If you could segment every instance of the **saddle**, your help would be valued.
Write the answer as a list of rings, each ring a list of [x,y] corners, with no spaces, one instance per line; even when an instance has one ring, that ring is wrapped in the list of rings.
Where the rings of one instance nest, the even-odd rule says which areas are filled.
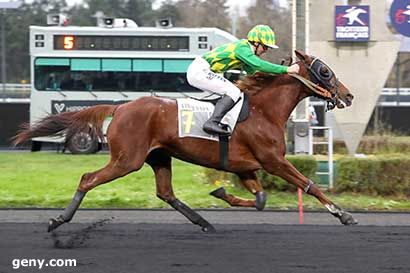
[[[221,169],[227,169],[229,165],[228,163],[229,147],[229,136],[218,136],[219,138],[219,154],[220,162],[219,164]],[[244,100],[236,123],[239,123],[245,121],[249,116],[249,96],[245,93],[243,97]],[[211,102],[214,106],[217,102],[221,97],[208,100],[210,99],[200,99],[200,101]],[[236,102],[237,103],[240,101]]]
[[[248,95],[244,93],[243,100],[244,98],[244,100],[240,113],[238,117],[237,122],[238,123],[245,121],[249,116],[249,95]],[[210,99],[203,98],[201,99],[196,99],[200,101],[212,103],[214,106],[217,102],[221,97],[221,96],[218,97]],[[240,101],[236,102],[237,103]]]

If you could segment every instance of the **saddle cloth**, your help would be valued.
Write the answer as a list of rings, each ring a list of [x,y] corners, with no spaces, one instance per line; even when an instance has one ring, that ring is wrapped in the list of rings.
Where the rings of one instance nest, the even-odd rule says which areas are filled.
[[[212,114],[214,109],[214,105],[210,102],[203,101],[197,100],[190,98],[177,98],[178,112],[178,127],[179,137],[193,137],[206,139],[210,140],[219,141],[219,137],[216,135],[211,135],[207,133],[202,130],[203,124],[209,119]],[[229,112],[222,119],[221,123],[226,125],[230,127],[233,131],[237,122],[244,100],[244,95],[245,94],[241,93],[241,98]]]

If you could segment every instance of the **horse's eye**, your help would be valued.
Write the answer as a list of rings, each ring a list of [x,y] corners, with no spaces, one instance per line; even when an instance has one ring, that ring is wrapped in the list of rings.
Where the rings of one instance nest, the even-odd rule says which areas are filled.
[[[324,66],[323,65],[320,69],[320,75],[326,78],[329,78],[330,76],[330,72],[328,68]]]
[[[326,67],[322,66],[320,70],[320,73],[323,75],[328,75],[329,73],[329,71]]]

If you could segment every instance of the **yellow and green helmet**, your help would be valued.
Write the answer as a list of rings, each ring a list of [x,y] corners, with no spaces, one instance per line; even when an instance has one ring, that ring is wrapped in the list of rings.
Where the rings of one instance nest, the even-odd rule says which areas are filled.
[[[251,29],[248,33],[247,37],[248,41],[260,43],[268,47],[273,48],[278,48],[278,46],[274,43],[276,42],[275,35],[274,31],[268,26],[266,25],[257,25]]]

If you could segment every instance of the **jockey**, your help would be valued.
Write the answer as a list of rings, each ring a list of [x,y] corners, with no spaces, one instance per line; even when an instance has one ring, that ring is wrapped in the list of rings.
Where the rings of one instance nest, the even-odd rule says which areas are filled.
[[[221,135],[231,135],[231,129],[221,126],[220,122],[224,115],[233,107],[240,97],[240,89],[228,80],[219,74],[231,69],[245,70],[249,74],[253,74],[257,71],[276,74],[295,73],[299,73],[299,66],[295,64],[288,66],[277,65],[258,58],[270,48],[278,48],[275,43],[275,34],[269,26],[263,25],[257,25],[250,30],[247,36],[247,39],[243,39],[217,47],[211,51],[202,56],[198,56],[189,66],[187,72],[187,79],[190,85],[202,90],[223,95],[223,97],[216,103],[214,111],[209,120],[204,123],[203,130],[207,133]]]

